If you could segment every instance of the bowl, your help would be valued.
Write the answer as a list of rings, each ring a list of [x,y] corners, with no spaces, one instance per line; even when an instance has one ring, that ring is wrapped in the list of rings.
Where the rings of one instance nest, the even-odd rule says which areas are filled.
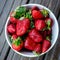
[[[52,27],[52,36],[51,45],[49,49],[45,52],[38,55],[35,55],[31,52],[30,52],[26,51],[28,52],[24,51],[19,52],[13,49],[10,42],[7,30],[7,26],[9,23],[9,18],[10,18],[9,16],[5,25],[5,34],[6,40],[13,51],[14,51],[18,54],[26,57],[37,57],[43,55],[51,50],[55,44],[57,40],[59,31],[58,23],[56,18],[52,12],[51,10],[50,10],[46,7],[42,5],[38,4],[24,4],[26,5],[22,5],[22,6],[30,8],[34,6],[36,6],[41,9],[43,8],[49,11],[49,15],[51,19],[52,18],[54,23]]]

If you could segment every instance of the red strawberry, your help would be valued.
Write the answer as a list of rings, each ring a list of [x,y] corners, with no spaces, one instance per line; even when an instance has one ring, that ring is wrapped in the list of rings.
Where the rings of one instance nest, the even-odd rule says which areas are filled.
[[[46,26],[45,22],[42,20],[38,20],[35,22],[35,26],[37,30],[42,31]]]
[[[34,41],[29,37],[28,36],[25,40],[24,47],[29,50],[34,50],[34,49],[36,45],[36,43],[34,43]]]
[[[32,12],[32,17],[35,19],[39,19],[43,18],[43,16],[40,11],[34,10]]]
[[[34,10],[38,10],[40,9],[36,6],[34,6],[30,9],[33,11]]]
[[[17,35],[15,34],[13,34],[12,37],[13,40],[17,39]]]
[[[20,51],[23,47],[23,42],[24,41],[20,40],[19,36],[17,39],[13,41],[12,46],[12,48],[16,50],[16,51]]]
[[[13,23],[17,23],[18,18],[17,20],[15,17],[11,16],[10,16],[10,22]]]
[[[36,46],[34,50],[36,53],[41,53],[42,52],[42,48],[41,44],[36,44]]]
[[[23,19],[25,20],[21,20],[17,22],[16,27],[16,33],[19,37],[20,36],[24,35],[27,31],[30,25],[30,23],[29,19]]]
[[[15,33],[15,25],[11,24],[9,25],[8,25],[7,29],[9,33]]]
[[[51,42],[48,40],[44,40],[42,46],[42,53],[46,52],[49,48],[51,46]]]
[[[33,41],[38,42],[36,43],[41,42],[43,41],[42,37],[36,29],[32,29],[29,33],[29,37],[33,39]]]
[[[47,29],[50,30],[53,24],[53,20],[51,18],[47,18],[45,21],[47,26]]]

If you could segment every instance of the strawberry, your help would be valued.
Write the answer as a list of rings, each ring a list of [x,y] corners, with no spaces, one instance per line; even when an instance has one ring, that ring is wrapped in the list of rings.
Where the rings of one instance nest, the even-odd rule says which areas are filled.
[[[13,24],[9,24],[7,27],[8,32],[12,34],[13,33],[15,33],[15,25]]]
[[[35,28],[40,31],[43,31],[41,30],[45,29],[46,25],[44,21],[42,20],[37,20],[35,23]]]
[[[37,42],[42,42],[43,41],[42,36],[36,29],[32,29],[29,33],[29,37],[33,39],[33,41],[39,43]]]
[[[17,21],[16,28],[16,32],[17,36],[21,36],[25,34],[27,31],[30,25],[30,23],[29,19],[25,19]]]
[[[35,19],[39,19],[43,18],[43,16],[40,11],[34,10],[32,12],[32,17]]]
[[[34,6],[30,9],[33,11],[34,10],[38,10],[40,9],[36,6]]]
[[[18,37],[17,39],[13,41],[12,46],[13,49],[17,51],[20,51],[23,47],[23,41]]]
[[[13,40],[17,39],[17,35],[15,34],[13,34],[12,37]]]
[[[36,44],[36,46],[34,50],[34,52],[39,53],[43,52],[42,51],[42,47],[41,44]]]
[[[47,18],[45,21],[46,25],[47,25],[47,29],[50,30],[53,24],[53,20],[51,18]]]
[[[10,22],[13,23],[17,23],[18,18],[17,20],[15,17],[11,16],[10,16]]]
[[[43,42],[42,47],[42,53],[46,52],[49,48],[51,45],[51,41],[50,43],[49,39],[45,39]]]
[[[34,43],[34,41],[29,37],[28,36],[25,40],[24,45],[25,48],[29,50],[34,50],[34,49],[36,45],[36,43]]]

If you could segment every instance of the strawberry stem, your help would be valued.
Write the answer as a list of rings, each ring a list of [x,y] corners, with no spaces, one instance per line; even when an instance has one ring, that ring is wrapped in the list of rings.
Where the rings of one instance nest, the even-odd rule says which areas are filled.
[[[21,38],[19,37],[15,40],[13,40],[13,44],[16,44],[14,45],[19,46],[21,43]]]

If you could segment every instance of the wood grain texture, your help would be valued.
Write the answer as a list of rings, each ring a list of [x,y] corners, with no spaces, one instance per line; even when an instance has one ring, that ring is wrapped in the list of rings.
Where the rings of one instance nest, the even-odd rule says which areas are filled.
[[[33,3],[35,1],[33,0],[29,0],[29,3]]]
[[[49,4],[51,0],[44,0],[40,3],[43,5],[47,7],[48,7]]]
[[[0,37],[0,54],[2,50],[4,45],[5,45],[6,41],[5,43],[5,31],[3,29],[3,32]]]
[[[4,47],[2,51],[1,50],[0,60],[6,60],[6,56],[8,55],[9,49],[9,45],[6,43],[8,42],[6,42]]]
[[[54,10],[53,12],[57,18],[60,16],[58,16],[60,13],[60,0],[58,0]]]
[[[10,50],[6,60],[12,60],[14,53],[14,52],[11,48]]]
[[[0,0],[0,17],[2,13],[7,0]]]
[[[23,0],[21,4],[22,5],[29,3],[28,2],[28,0]]]
[[[34,3],[39,4],[43,1],[41,0],[34,0]]]
[[[29,58],[28,57],[24,57],[22,55],[20,60],[29,60]]]
[[[12,60],[21,60],[21,56],[18,54],[14,52],[14,54],[12,58]]]
[[[53,13],[55,8],[56,8],[56,4],[58,4],[58,0],[53,0],[55,1],[51,0],[50,1],[50,3],[48,7]]]
[[[6,4],[2,13],[0,17],[0,35],[1,33],[3,30],[2,30],[7,19],[8,15],[10,11],[10,9],[12,6],[14,2],[14,0],[10,1],[12,0],[7,0]]]

